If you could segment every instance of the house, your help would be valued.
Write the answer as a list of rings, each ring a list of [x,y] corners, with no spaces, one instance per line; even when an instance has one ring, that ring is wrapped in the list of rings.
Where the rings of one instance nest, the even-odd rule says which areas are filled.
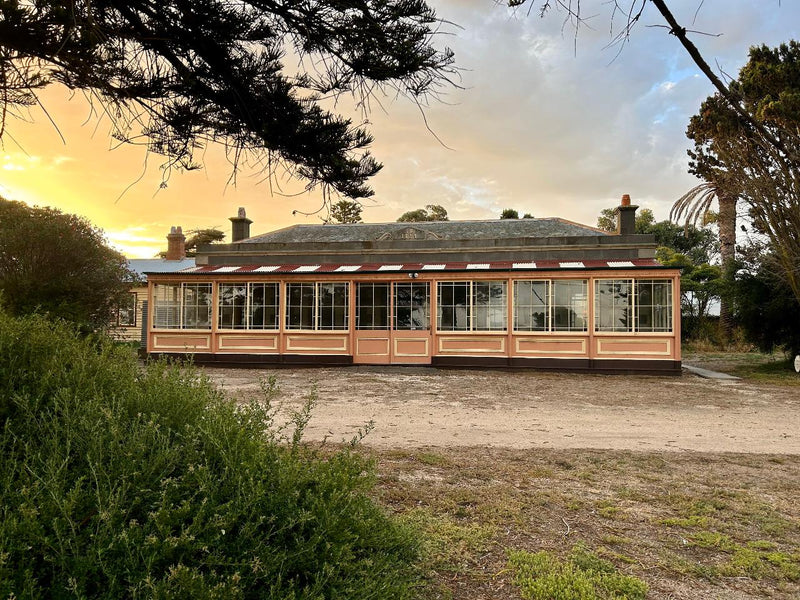
[[[127,302],[119,306],[115,312],[115,319],[111,326],[111,335],[120,341],[133,342],[140,342],[143,338],[143,313],[146,314],[147,288],[147,282],[145,273],[171,273],[195,266],[195,258],[186,258],[185,240],[181,227],[173,227],[167,237],[167,251],[164,258],[142,259],[129,259],[128,266],[135,276],[128,294]]]
[[[196,363],[259,365],[292,364],[376,364],[519,367],[604,372],[680,373],[679,271],[656,262],[654,236],[634,234],[635,210],[627,194],[618,208],[618,232],[611,233],[557,218],[509,220],[329,225],[298,225],[250,237],[250,223],[242,208],[233,219],[232,243],[202,246],[193,268],[171,273],[148,272],[148,301],[152,308],[147,334],[147,352],[153,356],[193,354]]]

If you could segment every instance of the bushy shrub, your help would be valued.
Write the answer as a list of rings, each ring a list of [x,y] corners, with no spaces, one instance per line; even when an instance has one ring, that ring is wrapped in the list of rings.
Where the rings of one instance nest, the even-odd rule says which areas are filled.
[[[346,448],[323,458],[273,423],[274,412],[265,403],[236,407],[193,370],[156,363],[141,367],[128,350],[99,339],[80,338],[67,326],[35,316],[15,319],[0,313],[0,409],[0,598],[124,598],[408,598],[415,592],[417,545],[411,533],[383,512],[367,495],[372,484],[370,465]]]

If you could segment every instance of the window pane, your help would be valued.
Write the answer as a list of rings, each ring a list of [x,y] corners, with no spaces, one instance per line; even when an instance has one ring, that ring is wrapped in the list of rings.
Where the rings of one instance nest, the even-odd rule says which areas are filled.
[[[117,326],[132,327],[136,326],[136,317],[137,293],[132,292],[127,294],[125,300],[117,307]]]
[[[348,317],[349,307],[348,290],[349,284],[345,283],[318,283],[319,295],[319,313],[317,329],[324,329],[328,330],[333,329],[339,330],[348,328]]]
[[[253,329],[279,329],[278,317],[279,313],[279,283],[249,283],[249,317],[248,328]]]
[[[549,281],[514,281],[514,331],[546,331],[548,327],[549,316],[548,305]]]
[[[506,282],[473,282],[474,330],[505,330],[507,326],[507,303]]]
[[[223,329],[241,329],[246,327],[246,291],[247,289],[245,284],[219,284],[219,327]]]
[[[212,290],[212,284],[208,283],[188,284],[183,284],[183,320],[182,327],[186,329],[211,329]]]
[[[632,332],[632,280],[595,280],[595,331],[624,332]]]
[[[426,281],[421,283],[394,283],[394,329],[399,330],[410,330],[429,329],[430,325],[429,304],[429,285]]]
[[[465,330],[470,330],[470,282],[439,282],[437,303],[438,309],[437,328],[444,331]]]
[[[637,280],[636,285],[636,330],[648,332],[672,332],[672,280]]]
[[[553,316],[552,330],[557,331],[587,331],[588,307],[587,303],[588,283],[586,279],[576,281],[552,281],[553,304],[552,306]]]
[[[180,328],[181,294],[181,286],[178,284],[154,284],[154,293],[153,328]]]
[[[311,283],[288,283],[286,286],[286,299],[287,320],[286,325],[287,329],[314,329],[314,322],[315,284]]]
[[[358,283],[356,290],[356,329],[388,329],[389,295],[389,283]]]

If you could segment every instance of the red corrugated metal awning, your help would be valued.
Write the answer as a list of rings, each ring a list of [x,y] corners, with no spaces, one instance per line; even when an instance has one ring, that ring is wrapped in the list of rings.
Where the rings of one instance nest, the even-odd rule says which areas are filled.
[[[519,271],[589,270],[608,269],[612,270],[666,268],[654,259],[634,259],[630,260],[573,260],[569,261],[545,260],[512,262],[508,261],[468,262],[392,263],[336,264],[259,264],[237,265],[205,265],[179,271],[173,274],[205,275],[210,274],[251,275],[255,274],[370,273],[446,272]]]

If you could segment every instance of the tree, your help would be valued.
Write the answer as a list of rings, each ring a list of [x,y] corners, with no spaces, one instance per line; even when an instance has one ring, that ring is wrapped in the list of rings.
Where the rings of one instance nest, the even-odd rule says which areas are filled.
[[[667,246],[659,246],[656,251],[656,257],[665,266],[681,269],[681,282],[680,291],[681,297],[682,337],[687,338],[697,338],[706,333],[705,327],[712,302],[721,296],[724,283],[720,267],[709,263],[693,259],[689,254],[681,252]]]
[[[282,164],[313,187],[321,184],[351,198],[372,195],[366,181],[382,167],[365,151],[373,139],[364,128],[320,107],[320,100],[353,93],[366,107],[369,93],[386,86],[418,102],[436,93],[454,72],[452,51],[433,48],[433,38],[441,22],[423,0],[342,0],[338,1],[244,0],[238,3],[221,0],[109,0],[102,2],[9,1],[0,3],[1,135],[6,129],[6,115],[25,115],[25,108],[38,102],[37,91],[57,81],[103,104],[99,112],[114,120],[113,136],[121,141],[146,145],[148,150],[166,156],[165,177],[174,169],[194,169],[204,146],[211,141],[224,144],[235,170],[242,156],[249,154],[272,176],[276,164]],[[291,57],[292,67],[284,68],[285,57]]]
[[[635,219],[635,234],[653,234],[658,247],[666,247],[673,251],[686,256],[692,264],[710,263],[717,250],[717,243],[714,233],[710,229],[697,227],[691,224],[680,226],[668,220],[656,222],[653,211],[645,208],[639,211]],[[602,209],[597,221],[597,227],[606,231],[616,232],[616,221],[615,208]]]
[[[505,208],[502,212],[499,219],[519,219],[519,215],[518,211],[512,208]]]
[[[670,212],[670,220],[679,221],[683,219],[686,226],[690,224],[695,225],[702,220],[705,225],[713,202],[717,202],[719,209],[715,219],[718,227],[722,273],[724,277],[731,277],[734,269],[736,236],[736,212],[737,196],[732,192],[727,191],[723,185],[717,182],[720,178],[716,178],[708,172],[709,180],[692,188],[674,203]],[[726,335],[730,335],[733,325],[730,299],[723,293],[720,298],[720,321]],[[699,174],[703,170],[698,166],[695,170],[695,174]]]
[[[361,215],[363,207],[357,202],[343,199],[333,204],[330,209],[330,218],[336,223],[342,224],[355,223],[361,223],[362,219]]]
[[[190,230],[186,233],[190,234],[185,243],[185,249],[187,257],[193,257],[197,255],[197,251],[199,246],[223,241],[226,234],[221,230],[215,227],[210,228]]]
[[[783,278],[776,276],[778,259],[774,254],[764,253],[763,249],[757,250],[754,255],[746,249],[745,254],[751,255],[737,259],[737,269],[738,275],[734,284],[734,304],[737,323],[741,328],[747,340],[756,345],[763,351],[772,352],[777,346],[783,349],[792,357],[800,352],[800,304]]]
[[[123,299],[134,277],[127,267],[127,260],[119,253],[108,247],[101,231],[84,218],[49,208],[30,207],[20,202],[0,199],[0,300],[12,315],[21,315],[39,311],[94,329],[103,327],[110,322],[113,312]]]
[[[768,239],[777,261],[779,271],[798,300],[800,300],[800,101],[800,45],[792,41],[774,49],[763,46],[751,48],[748,61],[730,87],[740,99],[741,103],[757,122],[759,129],[746,121],[719,95],[711,96],[704,101],[698,114],[691,119],[687,134],[694,142],[694,149],[690,151],[692,169],[708,181],[719,185],[726,196],[738,198],[746,208],[755,230]],[[765,129],[782,143],[780,150],[764,139],[761,129]]]
[[[525,219],[532,219],[535,217],[530,213],[525,213],[522,218]]]
[[[196,257],[199,246],[223,241],[226,235],[223,231],[216,227],[211,228],[197,229],[186,231],[189,235],[185,243],[185,255],[188,257]],[[158,253],[161,258],[165,258],[167,254],[166,250]]]
[[[397,222],[419,222],[442,221],[447,221],[448,219],[447,210],[439,205],[428,205],[424,208],[406,212],[398,218]]]

